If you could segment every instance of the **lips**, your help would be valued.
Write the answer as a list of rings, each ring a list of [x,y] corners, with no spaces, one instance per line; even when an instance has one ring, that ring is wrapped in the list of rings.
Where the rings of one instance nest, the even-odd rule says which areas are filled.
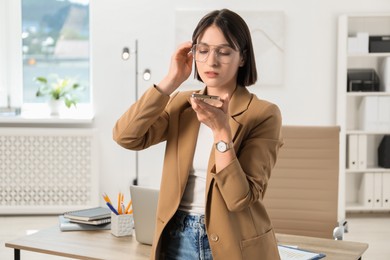
[[[205,75],[210,78],[214,78],[218,76],[219,74],[216,72],[212,71],[208,71],[204,73],[206,74]]]

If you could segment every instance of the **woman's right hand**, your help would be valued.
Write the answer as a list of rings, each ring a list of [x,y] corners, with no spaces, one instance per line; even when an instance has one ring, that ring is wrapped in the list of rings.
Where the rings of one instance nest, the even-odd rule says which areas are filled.
[[[163,93],[169,95],[175,91],[190,75],[192,71],[193,57],[191,50],[192,46],[192,42],[188,41],[189,42],[182,43],[177,49],[172,56],[169,71],[162,81],[157,85],[158,90]]]

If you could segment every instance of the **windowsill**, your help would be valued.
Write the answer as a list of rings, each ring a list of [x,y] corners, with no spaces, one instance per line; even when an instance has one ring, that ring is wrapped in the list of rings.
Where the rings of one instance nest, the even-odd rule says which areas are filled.
[[[6,123],[13,124],[79,124],[87,124],[92,123],[94,116],[91,104],[78,104],[77,108],[73,107],[69,108],[69,109],[65,107],[61,108],[59,116],[52,116],[47,105],[45,104],[24,104],[19,115],[14,115],[11,113],[6,113],[0,114],[0,124]]]

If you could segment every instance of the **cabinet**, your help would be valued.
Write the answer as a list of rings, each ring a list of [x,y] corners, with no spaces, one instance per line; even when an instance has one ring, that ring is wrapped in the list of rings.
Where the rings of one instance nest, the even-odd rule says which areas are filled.
[[[390,52],[379,53],[368,52],[368,36],[381,36],[390,35],[390,13],[369,14],[361,14],[343,15],[339,17],[338,32],[337,83],[337,122],[340,127],[340,155],[339,202],[345,208],[338,208],[344,212],[357,211],[390,211],[389,195],[390,191],[390,169],[378,166],[378,147],[383,137],[390,134],[390,88],[381,82],[379,91],[348,91],[348,69],[375,69],[380,79],[386,78],[390,72],[382,73],[383,69],[386,60],[390,60]],[[359,43],[355,42],[357,34],[367,40]]]

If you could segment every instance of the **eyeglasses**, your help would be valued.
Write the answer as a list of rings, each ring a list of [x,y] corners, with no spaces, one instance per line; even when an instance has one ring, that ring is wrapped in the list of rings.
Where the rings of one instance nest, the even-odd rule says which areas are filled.
[[[214,46],[213,49],[210,45],[202,44],[196,44],[192,47],[192,51],[195,61],[200,62],[206,62],[208,58],[211,51],[214,50],[214,54],[216,59],[221,63],[226,64],[227,64],[233,61],[234,55],[237,51],[232,48],[228,46]]]

